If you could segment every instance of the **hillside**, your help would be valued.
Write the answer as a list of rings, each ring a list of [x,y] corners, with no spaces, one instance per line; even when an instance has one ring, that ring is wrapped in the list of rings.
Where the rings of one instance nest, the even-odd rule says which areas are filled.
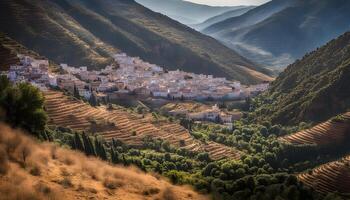
[[[204,143],[198,140],[193,138],[187,130],[181,126],[175,123],[165,122],[155,122],[145,117],[128,112],[120,108],[118,109],[109,110],[104,107],[99,107],[95,108],[83,102],[76,100],[71,97],[64,96],[62,92],[49,91],[44,94],[46,99],[45,106],[46,110],[50,119],[49,123],[56,126],[65,127],[78,131],[86,131],[96,133],[102,136],[105,140],[109,141],[113,139],[117,139],[129,145],[137,146],[141,146],[145,137],[150,136],[153,138],[159,138],[168,141],[176,147],[181,147],[194,152],[208,152],[210,157],[215,160],[225,158],[239,159],[240,155],[239,151],[229,147],[213,142]]]
[[[350,2],[345,0],[325,0],[320,3],[320,1],[312,0],[307,1],[295,0],[290,2],[288,6],[281,7],[268,15],[261,17],[254,21],[249,18],[249,23],[246,23],[245,16],[231,19],[208,28],[206,32],[221,40],[241,54],[256,62],[264,64],[269,67],[279,68],[291,63],[296,59],[300,58],[306,53],[324,44],[328,41],[342,34],[350,29],[350,24],[347,19],[349,19],[350,15],[348,11],[350,7]],[[266,6],[264,5],[251,10],[251,13]],[[272,1],[267,4],[274,4],[284,2],[282,1]],[[249,11],[246,16],[249,17]]]
[[[37,59],[45,59],[45,58],[32,51],[27,49],[27,48],[8,37],[4,34],[0,32],[0,71],[3,70],[8,70],[10,66],[11,65],[20,63],[19,62],[19,58],[18,60],[17,54],[24,54],[29,55]],[[53,67],[55,64],[51,62],[52,63],[50,63]]]
[[[346,112],[350,107],[350,52],[350,32],[348,32],[338,38],[331,41],[329,43],[315,51],[305,56],[288,67],[271,85],[270,89],[263,97],[262,102],[270,102],[269,105],[262,105],[255,111],[261,119],[266,118],[271,119],[273,122],[285,124],[296,124],[302,121],[313,122],[319,122],[324,121],[338,114]]]
[[[168,16],[175,20],[187,25],[191,25],[200,23],[210,18],[221,14],[228,11],[238,9],[242,7],[238,6],[211,6],[193,3],[188,1],[180,0],[166,0],[168,1],[160,0],[135,0],[140,4],[156,12],[158,12]]]
[[[345,194],[350,194],[350,170],[349,166],[350,162],[350,157],[348,156],[337,161],[328,163],[320,166],[314,169],[309,172],[302,173],[298,175],[298,179],[308,186],[312,188],[321,193],[326,194],[329,192],[337,192]],[[348,199],[350,195],[345,195],[346,199]]]
[[[200,31],[209,27],[212,25],[220,22],[230,18],[239,16],[245,13],[254,8],[256,7],[254,6],[247,6],[245,7],[236,9],[228,11],[210,18],[201,23],[190,26]]]
[[[258,6],[244,14],[240,16],[229,18],[223,21],[221,21],[210,26],[203,30],[205,34],[206,33],[212,35],[220,35],[227,32],[231,30],[237,30],[241,28],[253,25],[258,23],[268,18],[274,14],[278,12],[291,5],[291,1],[285,0],[275,0],[266,3],[262,5]]]
[[[163,180],[144,173],[132,168],[125,168],[118,166],[113,166],[94,158],[89,158],[81,153],[61,148],[49,143],[41,144],[26,136],[19,131],[11,129],[1,123],[0,128],[0,159],[0,190],[1,194],[0,199],[4,200],[47,199],[204,199],[208,199],[200,195],[185,187],[174,186]]]
[[[191,72],[209,74],[240,80],[244,83],[256,83],[270,78],[264,74],[269,73],[220,43],[162,15],[151,11],[133,1],[117,0],[98,1],[94,0],[82,1],[64,1],[52,0],[30,1],[5,0],[0,2],[0,15],[3,20],[0,24],[0,30],[27,47],[58,63],[67,63],[74,66],[86,65],[90,68],[98,68],[112,62],[111,54],[122,51],[131,56],[138,56],[147,61],[163,66],[168,69],[182,69]]]
[[[323,123],[317,125],[309,129],[303,130],[299,132],[289,135],[280,138],[281,141],[287,142],[296,145],[301,145],[314,144],[318,146],[327,145],[335,145],[340,144],[347,140],[350,135],[350,111],[336,118],[334,118]]]

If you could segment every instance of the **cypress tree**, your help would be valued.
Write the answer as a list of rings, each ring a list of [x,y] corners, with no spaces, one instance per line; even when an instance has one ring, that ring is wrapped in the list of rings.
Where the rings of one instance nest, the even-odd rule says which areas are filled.
[[[107,160],[108,158],[107,157],[107,153],[105,148],[103,144],[101,142],[101,157],[103,160]]]
[[[80,151],[84,152],[84,148],[83,144],[81,140],[81,138],[77,132],[75,132],[74,135],[74,145],[76,150],[80,150]]]
[[[80,98],[79,91],[75,84],[74,83],[73,96],[76,98]]]
[[[96,156],[97,156],[95,147],[94,146],[92,142],[90,137],[88,136],[87,135],[88,142],[90,146],[91,155]]]
[[[104,146],[101,141],[100,142],[96,136],[95,139],[95,147],[97,156],[101,158],[103,160],[107,160],[107,154]]]
[[[90,138],[85,134],[85,133],[84,131],[82,136],[83,140],[84,146],[84,151],[86,155],[90,156],[93,155],[91,156],[96,156],[95,150]]]
[[[111,162],[114,164],[118,163],[116,161],[116,157],[115,152],[113,147],[110,148]]]
[[[89,102],[91,106],[95,106],[94,107],[99,105],[98,100],[94,92],[92,92],[90,97]]]
[[[117,148],[117,144],[114,138],[112,138],[112,143],[114,148]]]

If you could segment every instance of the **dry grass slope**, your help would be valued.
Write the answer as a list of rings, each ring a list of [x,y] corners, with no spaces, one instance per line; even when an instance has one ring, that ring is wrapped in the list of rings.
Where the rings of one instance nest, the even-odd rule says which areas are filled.
[[[82,154],[74,151],[63,149],[48,143],[40,144],[18,131],[13,130],[0,123],[0,200],[25,200],[29,199],[36,200],[48,199],[52,200],[65,199],[142,199],[156,199],[161,200],[190,199],[203,200],[208,198],[194,192],[189,188],[186,187],[174,186],[164,180],[151,175],[145,174],[133,168],[126,168],[110,165],[94,158],[89,158]]]
[[[298,174],[298,178],[307,185],[313,188],[319,192],[325,194],[329,192],[333,192],[337,191],[341,193],[350,193],[350,155],[338,161],[332,162],[320,166],[314,169],[310,172]]]
[[[323,123],[317,125],[311,128],[289,135],[280,138],[281,141],[285,141],[295,145],[304,144],[312,144],[321,145],[338,144],[343,142],[346,137],[350,132],[350,112],[345,113],[341,116],[346,120],[342,122],[334,120],[329,120]]]
[[[45,93],[46,102],[45,107],[50,119],[50,124],[58,126],[70,128],[77,131],[87,131],[99,134],[107,140],[114,138],[118,139],[127,144],[137,146],[141,145],[144,137],[149,136],[162,139],[168,141],[173,145],[179,148],[181,141],[185,141],[185,145],[181,147],[185,148],[191,151],[202,152],[207,151],[212,159],[232,158],[236,159],[240,157],[240,151],[212,142],[205,144],[198,140],[194,139],[186,129],[179,125],[174,123],[152,123],[149,119],[133,114],[121,109],[117,109],[109,110],[102,106],[94,108],[85,103],[66,96],[60,92],[50,91]]]

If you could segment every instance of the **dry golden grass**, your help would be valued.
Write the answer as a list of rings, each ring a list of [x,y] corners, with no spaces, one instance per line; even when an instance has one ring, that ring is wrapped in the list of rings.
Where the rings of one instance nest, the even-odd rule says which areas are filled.
[[[82,154],[71,150],[63,149],[48,143],[39,143],[17,130],[13,130],[0,123],[0,200],[48,199],[52,200],[59,199],[126,199],[130,200],[137,199],[207,199],[207,197],[198,194],[186,187],[174,186],[166,181],[141,172],[133,168],[126,168],[110,165],[95,158],[89,158]]]

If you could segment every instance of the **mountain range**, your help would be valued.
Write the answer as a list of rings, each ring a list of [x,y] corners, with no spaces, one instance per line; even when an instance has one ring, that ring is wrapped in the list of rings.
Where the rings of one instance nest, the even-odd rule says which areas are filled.
[[[201,23],[210,18],[224,13],[225,12],[238,9],[244,8],[244,6],[211,6],[193,3],[188,1],[180,0],[135,0],[140,4],[156,12],[158,12],[168,16],[175,20],[180,22],[180,23],[188,25],[192,25]]]
[[[235,79],[247,84],[256,83],[270,79],[269,72],[213,39],[183,25],[161,14],[153,12],[133,1],[121,0],[108,0],[104,1],[90,0],[83,1],[49,0],[32,1],[5,0],[0,2],[0,15],[3,20],[0,24],[0,30],[25,46],[58,63],[65,63],[75,66],[85,65],[92,69],[102,67],[113,62],[112,55],[118,52],[124,52],[131,56],[138,56],[149,62],[154,63],[171,70],[180,69],[191,72],[207,74]]]
[[[350,29],[349,16],[350,2],[345,0],[325,0],[321,1],[311,0],[304,1],[300,0],[274,0],[257,7],[240,16],[230,18],[212,25],[204,30],[203,32],[218,39],[231,48],[237,51],[241,54],[256,62],[271,68],[278,68],[286,66],[302,56],[306,53],[324,44],[328,41],[340,35]]]
[[[243,14],[256,7],[257,6],[248,6],[244,7],[228,11],[224,13],[210,18],[201,23],[197,24],[191,25],[190,26],[200,31],[212,25],[230,18],[242,15]]]

